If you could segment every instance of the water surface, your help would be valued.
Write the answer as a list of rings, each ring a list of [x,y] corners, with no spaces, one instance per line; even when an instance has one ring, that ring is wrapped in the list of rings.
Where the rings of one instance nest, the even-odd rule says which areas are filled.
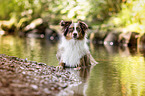
[[[90,96],[145,96],[145,62],[144,53],[142,53],[135,48],[136,47],[130,48],[126,47],[108,46],[104,46],[89,44],[91,53],[95,60],[99,62],[100,63],[90,69],[89,68],[85,69],[83,69],[80,71],[75,71],[72,69],[66,69],[79,76],[75,78],[79,78],[81,79],[83,83],[76,86],[72,86],[62,91],[64,92],[61,93],[75,94],[75,96],[85,95]],[[5,54],[7,55],[19,57],[24,59],[27,58],[28,60],[46,63],[46,64],[54,66],[58,66],[58,62],[56,58],[57,47],[57,43],[51,42],[47,40],[43,39],[27,38],[22,38],[10,36],[6,36],[4,37],[0,37],[0,54]]]
[[[46,64],[56,66],[58,62],[57,61],[56,55],[57,49],[57,43],[51,42],[47,41],[49,40],[43,39],[27,38],[23,38],[11,36],[3,36],[5,37],[0,37],[0,54],[4,54],[12,56],[14,56],[25,59],[26,57],[29,60],[34,61],[46,63]]]

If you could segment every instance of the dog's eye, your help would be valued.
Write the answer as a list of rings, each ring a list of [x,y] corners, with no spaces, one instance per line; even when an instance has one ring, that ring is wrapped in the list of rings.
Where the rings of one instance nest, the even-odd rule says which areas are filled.
[[[76,28],[76,29],[79,33],[81,31],[79,27]]]
[[[72,32],[73,32],[73,28],[69,28],[69,31]]]

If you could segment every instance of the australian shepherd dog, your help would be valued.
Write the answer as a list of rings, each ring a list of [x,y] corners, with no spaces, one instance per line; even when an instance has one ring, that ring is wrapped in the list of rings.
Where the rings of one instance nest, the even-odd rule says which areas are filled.
[[[74,23],[71,21],[63,21],[63,19],[60,23],[60,24],[62,27],[62,35],[60,43],[58,46],[57,58],[59,61],[59,66],[57,66],[61,68],[68,67],[72,67],[76,69],[82,69],[80,68],[84,67],[97,64],[97,63],[91,55],[87,43],[86,33],[88,28],[87,24],[81,21],[76,22],[78,23]]]

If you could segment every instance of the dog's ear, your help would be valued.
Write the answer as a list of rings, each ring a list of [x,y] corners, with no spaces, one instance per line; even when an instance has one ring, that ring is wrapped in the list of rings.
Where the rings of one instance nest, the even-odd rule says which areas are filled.
[[[78,21],[82,30],[85,31],[88,29],[88,25],[85,23],[81,21]]]
[[[73,21],[65,21],[61,20],[60,24],[62,27],[66,27],[70,25],[72,22]]]
[[[85,23],[81,21],[78,21],[79,24],[82,31],[82,33],[84,36],[87,29],[88,29],[88,25]]]
[[[67,35],[70,24],[71,26],[72,21],[65,21],[61,20],[60,24],[62,27],[62,29],[65,37]]]

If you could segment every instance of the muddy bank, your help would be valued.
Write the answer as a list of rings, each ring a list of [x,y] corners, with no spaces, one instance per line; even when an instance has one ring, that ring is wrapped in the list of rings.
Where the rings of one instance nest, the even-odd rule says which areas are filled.
[[[33,61],[29,61],[26,59],[21,59],[16,57],[4,55],[5,54],[0,54],[0,96],[50,96],[57,95],[59,92],[68,87],[72,84],[76,84],[80,83],[79,79],[75,78],[75,75],[70,73],[69,71],[63,70],[61,71],[56,69],[56,67],[45,65],[47,64],[42,63],[38,63]]]

